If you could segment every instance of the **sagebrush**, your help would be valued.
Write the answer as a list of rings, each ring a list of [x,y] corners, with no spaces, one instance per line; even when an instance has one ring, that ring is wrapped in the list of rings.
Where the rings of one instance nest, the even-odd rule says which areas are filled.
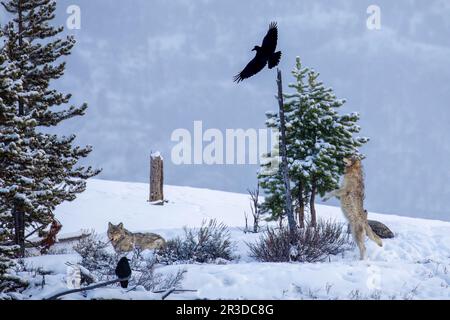
[[[102,238],[92,231],[89,236],[86,237],[79,240],[73,248],[82,258],[81,265],[90,271],[95,272],[96,270],[100,270],[105,271],[105,270],[114,271],[116,261],[116,257],[107,250],[109,243],[102,240]]]
[[[202,223],[201,227],[192,229],[184,228],[184,236],[175,238],[168,241],[166,247],[158,252],[158,258],[160,262],[168,264],[181,263],[213,263],[221,260],[225,260],[229,261],[235,258],[232,253],[234,246],[231,240],[230,232],[225,224],[219,223],[215,220],[210,220],[208,223],[205,219]]]
[[[336,255],[351,247],[351,241],[344,229],[343,224],[338,223],[330,220],[326,221],[321,220],[315,227],[308,225],[304,228],[297,228],[292,235],[287,225],[277,229],[269,228],[260,238],[257,242],[248,244],[250,251],[250,255],[259,261],[266,262],[288,262],[292,261],[301,262],[318,262],[323,261],[331,255]]]

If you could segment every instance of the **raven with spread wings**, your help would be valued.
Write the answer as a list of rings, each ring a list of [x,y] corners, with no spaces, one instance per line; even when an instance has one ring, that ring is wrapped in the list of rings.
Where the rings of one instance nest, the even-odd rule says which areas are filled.
[[[272,22],[269,27],[269,30],[263,41],[262,46],[255,46],[252,51],[256,51],[256,55],[240,73],[234,77],[234,81],[238,83],[244,80],[253,76],[259,72],[268,64],[269,69],[276,67],[279,63],[282,55],[281,51],[275,52],[277,47],[278,35],[277,22]]]

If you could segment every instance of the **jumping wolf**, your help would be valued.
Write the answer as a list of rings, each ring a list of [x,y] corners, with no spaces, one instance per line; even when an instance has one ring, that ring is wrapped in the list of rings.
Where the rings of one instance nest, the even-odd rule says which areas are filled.
[[[366,235],[381,247],[383,246],[382,241],[372,230],[367,221],[367,211],[364,210],[364,176],[361,161],[357,156],[352,156],[354,157],[344,159],[345,167],[345,173],[343,182],[340,188],[327,194],[324,198],[325,201],[333,197],[335,197],[339,199],[341,203],[341,210],[348,221],[350,226],[353,238],[359,248],[361,261],[365,259],[366,252],[366,248],[364,243]]]

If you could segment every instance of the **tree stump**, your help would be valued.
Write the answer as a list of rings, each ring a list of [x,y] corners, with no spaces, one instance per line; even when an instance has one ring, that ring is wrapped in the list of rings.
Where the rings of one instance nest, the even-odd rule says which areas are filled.
[[[160,153],[156,152],[151,155],[150,164],[150,195],[149,199],[150,203],[154,204],[163,205],[164,203],[164,199],[163,186],[164,182],[163,167],[163,159]]]

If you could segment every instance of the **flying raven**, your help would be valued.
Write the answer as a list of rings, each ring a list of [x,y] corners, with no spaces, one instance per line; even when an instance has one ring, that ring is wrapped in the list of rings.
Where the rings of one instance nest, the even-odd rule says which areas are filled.
[[[268,64],[269,69],[276,67],[279,63],[282,55],[281,51],[275,52],[277,46],[278,36],[277,22],[272,22],[269,27],[269,30],[263,41],[262,46],[255,46],[252,51],[256,51],[256,55],[253,60],[250,61],[243,71],[234,77],[234,81],[238,83],[246,79],[251,77],[259,72]]]
[[[130,266],[128,261],[130,260],[125,257],[124,257],[122,258],[121,258],[116,267],[115,272],[116,276],[120,279],[125,279],[130,277],[132,273]],[[128,280],[126,280],[120,282],[122,288],[127,288],[128,286]]]

